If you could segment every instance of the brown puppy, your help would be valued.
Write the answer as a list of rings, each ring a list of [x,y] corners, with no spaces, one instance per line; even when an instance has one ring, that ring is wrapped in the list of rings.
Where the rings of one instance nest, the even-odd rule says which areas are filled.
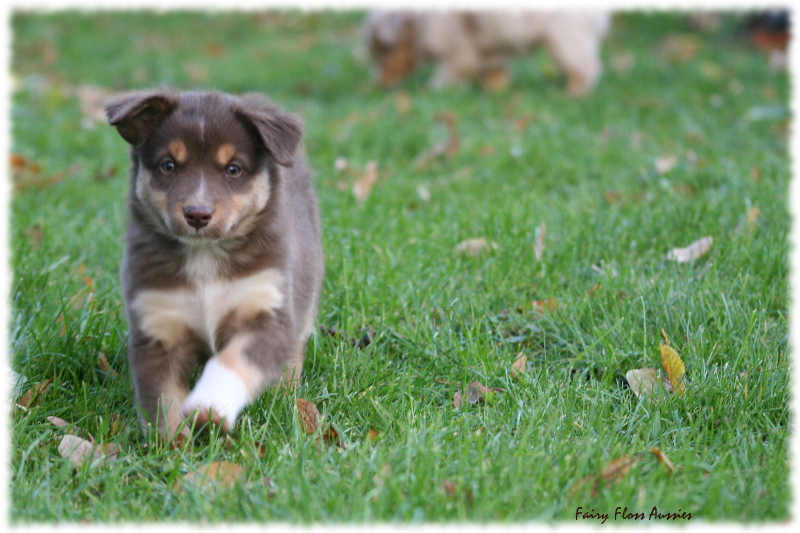
[[[308,167],[298,150],[302,132],[301,121],[258,95],[233,96],[219,93],[147,91],[121,94],[106,105],[108,121],[131,146],[132,167],[129,200],[129,221],[121,273],[129,330],[129,360],[144,425],[151,422],[168,438],[179,430],[188,435],[190,422],[212,422],[229,431],[242,409],[283,376],[292,381],[300,377],[306,343],[313,329],[323,272],[323,262],[317,205]],[[203,362],[206,367],[190,393],[192,373]]]
[[[429,84],[434,88],[444,88],[485,76],[507,77],[507,62],[510,57],[529,53],[536,45],[544,44],[567,78],[569,95],[583,96],[592,90],[602,70],[599,52],[602,41],[608,30],[611,21],[608,13],[569,11],[497,11],[373,10],[367,17],[364,24],[364,38],[376,64],[376,77],[381,85],[388,86],[395,84],[424,63],[433,63],[435,69]]]

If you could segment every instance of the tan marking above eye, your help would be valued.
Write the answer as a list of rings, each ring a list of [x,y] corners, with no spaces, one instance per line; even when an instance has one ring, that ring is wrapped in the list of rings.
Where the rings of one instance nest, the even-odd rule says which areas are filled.
[[[188,150],[185,143],[179,139],[175,139],[169,144],[168,149],[170,154],[176,162],[183,163],[187,160],[188,156]]]
[[[235,146],[229,143],[225,143],[220,146],[217,151],[216,156],[216,161],[222,166],[226,165],[230,163],[236,153],[236,149]]]

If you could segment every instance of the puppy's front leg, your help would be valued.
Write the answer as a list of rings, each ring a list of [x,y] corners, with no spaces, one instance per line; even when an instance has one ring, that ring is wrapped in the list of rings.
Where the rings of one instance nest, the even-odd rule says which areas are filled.
[[[154,424],[162,436],[168,439],[173,438],[183,421],[180,412],[180,408],[188,393],[188,386],[191,373],[196,365],[196,359],[188,343],[177,344],[168,351],[161,342],[140,334],[132,334],[129,343],[129,361],[137,398],[141,407],[141,424],[146,427],[150,423]],[[191,432],[184,426],[181,432],[188,436]]]
[[[183,404],[181,411],[184,417],[191,420],[195,416],[198,426],[210,422],[221,427],[225,431],[231,431],[240,412],[253,401],[271,384],[280,379],[285,365],[293,354],[295,348],[286,335],[281,335],[278,328],[266,328],[273,331],[246,331],[235,334],[221,351],[208,361],[199,380]]]

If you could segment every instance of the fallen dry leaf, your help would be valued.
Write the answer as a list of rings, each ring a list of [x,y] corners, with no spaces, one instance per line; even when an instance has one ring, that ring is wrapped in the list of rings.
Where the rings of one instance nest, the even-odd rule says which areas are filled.
[[[658,174],[664,174],[675,167],[679,162],[678,156],[674,155],[669,155],[656,158],[654,162],[655,169]]]
[[[112,368],[105,355],[101,351],[98,356],[98,367],[109,376],[112,378],[118,377],[118,373]]]
[[[455,252],[475,257],[490,250],[498,250],[498,245],[494,241],[490,241],[483,237],[464,240],[455,247]]]
[[[600,476],[602,480],[609,484],[615,484],[620,482],[636,464],[639,460],[639,456],[632,456],[627,454],[609,462],[601,471]]]
[[[661,451],[658,447],[652,447],[651,451],[658,459],[667,469],[669,475],[675,472],[675,467],[665,453]]]
[[[546,223],[542,222],[535,230],[535,234],[536,240],[534,246],[534,253],[536,261],[541,261],[541,260],[545,246],[544,242],[546,233]]]
[[[39,405],[43,397],[46,395],[50,388],[52,381],[51,379],[47,379],[35,384],[25,392],[17,402],[21,406],[27,408],[33,407]]]
[[[693,261],[699,258],[709,251],[713,243],[713,237],[707,236],[698,240],[683,248],[675,248],[668,252],[666,259],[678,262],[680,263]]]
[[[323,439],[326,444],[330,446],[334,445],[339,447],[343,447],[343,443],[338,433],[331,425],[328,425],[323,433]]]
[[[451,495],[455,492],[456,488],[456,487],[455,483],[449,480],[447,480],[443,482],[442,486],[446,494]]]
[[[53,424],[58,427],[66,427],[70,425],[68,422],[58,417],[52,416],[48,416],[47,419],[49,421]]]
[[[656,392],[659,381],[656,369],[652,368],[639,369],[629,370],[625,376],[632,392],[638,397]]]
[[[226,488],[233,487],[238,480],[244,476],[244,470],[242,466],[228,461],[217,461],[197,467],[197,469],[186,473],[183,477],[183,481],[198,488],[204,488],[208,486],[220,486]]]
[[[352,192],[358,201],[364,201],[369,194],[371,189],[378,177],[377,166],[377,161],[371,161],[367,163],[364,174],[353,184]]]
[[[407,117],[410,113],[412,108],[412,102],[410,97],[407,92],[403,91],[399,91],[396,96],[396,107],[398,115],[403,118]]]
[[[510,87],[511,77],[507,68],[501,67],[496,68],[492,69],[483,75],[481,82],[484,89],[493,92],[501,92],[506,90]]]
[[[663,366],[666,372],[669,385],[670,392],[674,392],[680,396],[684,396],[686,388],[685,377],[685,366],[677,352],[670,346],[667,338],[667,344],[659,344],[659,350]]]
[[[669,34],[660,44],[660,52],[670,63],[683,63],[694,59],[699,49],[700,43],[699,38],[693,34]]]
[[[550,312],[560,308],[561,306],[560,301],[555,298],[548,298],[544,300],[533,300],[532,305],[533,311],[539,314],[542,314],[546,312]]]
[[[514,379],[521,375],[525,373],[527,366],[527,359],[526,355],[521,351],[517,358],[511,366],[510,372],[510,376]]]
[[[371,441],[375,441],[378,437],[378,433],[374,428],[370,428],[367,433],[367,439]]]
[[[300,398],[295,399],[298,412],[298,417],[301,428],[309,435],[313,434],[317,430],[320,417],[320,414],[315,404],[307,400]]]
[[[611,68],[616,72],[622,74],[629,72],[634,67],[636,62],[635,57],[630,51],[624,51],[619,53],[612,55],[610,59]]]
[[[59,453],[62,457],[70,460],[75,467],[79,466],[90,459],[94,461],[100,460],[104,464],[115,459],[119,452],[119,447],[113,443],[108,443],[98,446],[89,441],[76,436],[67,434],[63,436],[58,446]]]
[[[434,118],[438,121],[446,123],[448,131],[448,138],[435,144],[434,146],[420,154],[417,158],[414,163],[415,168],[419,170],[431,161],[440,157],[444,157],[448,160],[452,159],[458,152],[460,144],[460,138],[456,127],[458,120],[457,114],[451,110],[444,110],[437,113]]]
[[[40,224],[37,223],[25,230],[24,233],[28,239],[31,246],[32,250],[37,250],[41,244],[43,240],[43,232]]]
[[[483,401],[486,394],[493,392],[503,392],[503,389],[499,388],[489,388],[474,380],[468,387],[467,391],[459,390],[454,394],[453,403],[454,408],[459,408],[461,404],[465,401],[471,404],[476,404]],[[464,398],[465,393],[468,395]]]

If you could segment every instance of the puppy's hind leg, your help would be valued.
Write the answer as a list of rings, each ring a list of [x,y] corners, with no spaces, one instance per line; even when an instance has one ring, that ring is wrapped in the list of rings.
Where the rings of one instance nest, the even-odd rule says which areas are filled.
[[[570,96],[577,97],[584,96],[591,92],[598,80],[602,71],[602,65],[599,54],[600,50],[600,41],[592,35],[577,35],[573,32],[567,32],[553,31],[546,39],[546,46],[553,57],[563,71],[567,78],[567,91]]]

